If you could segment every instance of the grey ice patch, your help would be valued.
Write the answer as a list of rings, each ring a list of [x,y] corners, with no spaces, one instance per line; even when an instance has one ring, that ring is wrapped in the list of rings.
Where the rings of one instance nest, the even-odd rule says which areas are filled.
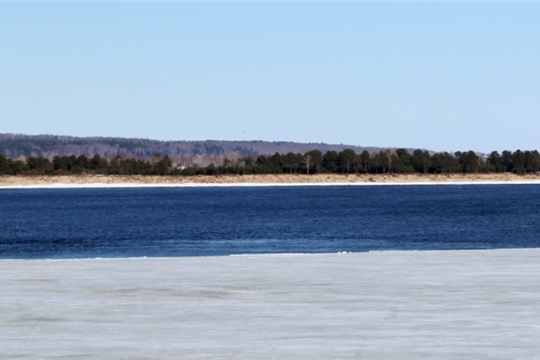
[[[0,358],[194,358],[297,359],[301,358],[400,359],[533,359],[540,350],[540,249],[519,250],[379,252],[348,254],[284,255],[227,257],[36,261],[0,261]]]

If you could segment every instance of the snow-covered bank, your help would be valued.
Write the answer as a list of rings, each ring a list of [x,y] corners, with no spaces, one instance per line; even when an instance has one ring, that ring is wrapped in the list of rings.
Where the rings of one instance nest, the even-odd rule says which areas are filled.
[[[155,258],[35,261],[0,261],[0,357],[66,358],[278,358],[282,359],[315,358],[415,359],[420,358],[455,359],[533,359],[540,351],[540,249],[517,250],[397,252],[393,251],[349,254],[284,255],[193,258]]]
[[[319,174],[311,175],[289,174],[236,175],[200,176],[187,177],[179,176],[109,176],[87,175],[65,176],[0,176],[0,189],[27,188],[77,188],[108,187],[186,187],[209,186],[329,186],[394,185],[426,185],[515,184],[540,184],[540,174],[519,175],[508,173],[501,174],[351,174]]]
[[[540,180],[528,180],[520,181],[458,181],[452,182],[448,181],[442,182],[340,182],[318,183],[152,183],[148,184],[142,183],[86,183],[74,184],[65,183],[43,184],[19,185],[14,185],[0,186],[0,189],[58,189],[81,188],[145,188],[176,187],[287,187],[310,186],[412,186],[429,185],[433,186],[438,185],[499,185],[540,185]]]

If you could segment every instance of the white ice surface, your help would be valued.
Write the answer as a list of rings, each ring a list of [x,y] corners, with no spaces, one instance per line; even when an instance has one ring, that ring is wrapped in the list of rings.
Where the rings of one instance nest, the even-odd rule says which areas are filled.
[[[155,359],[163,358],[290,359],[336,358],[369,359],[539,359],[540,353],[540,249],[519,250],[391,252],[349,254],[240,256],[228,257],[112,259],[41,261],[0,261],[0,358]]]

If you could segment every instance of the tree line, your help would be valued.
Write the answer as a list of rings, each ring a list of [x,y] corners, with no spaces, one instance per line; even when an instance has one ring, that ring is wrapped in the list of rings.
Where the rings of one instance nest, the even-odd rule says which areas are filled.
[[[29,157],[23,160],[13,160],[0,155],[0,175],[64,175],[87,174],[118,175],[178,175],[191,176],[195,175],[244,174],[307,174],[328,173],[351,174],[386,174],[390,173],[403,174],[414,173],[433,174],[472,173],[494,173],[511,172],[519,174],[540,172],[540,153],[536,151],[494,151],[485,158],[472,151],[449,153],[448,152],[434,153],[418,149],[411,153],[405,149],[388,150],[370,153],[366,150],[358,154],[351,149],[346,149],[341,151],[328,151],[324,153],[318,150],[309,151],[304,154],[294,153],[240,157],[225,160],[223,165],[217,166],[213,164],[203,167],[196,166],[186,167],[173,163],[169,157],[155,154],[151,160],[143,160],[118,156],[109,159],[96,155],[92,157],[82,156],[55,156],[51,158]]]

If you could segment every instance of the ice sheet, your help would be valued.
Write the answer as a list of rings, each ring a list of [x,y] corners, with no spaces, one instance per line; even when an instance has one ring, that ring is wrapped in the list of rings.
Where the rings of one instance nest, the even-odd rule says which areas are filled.
[[[534,359],[540,351],[540,249],[518,250],[385,252],[309,255],[275,255],[193,258],[159,258],[34,261],[0,261],[0,358],[177,358],[310,359],[315,358],[388,359]]]

